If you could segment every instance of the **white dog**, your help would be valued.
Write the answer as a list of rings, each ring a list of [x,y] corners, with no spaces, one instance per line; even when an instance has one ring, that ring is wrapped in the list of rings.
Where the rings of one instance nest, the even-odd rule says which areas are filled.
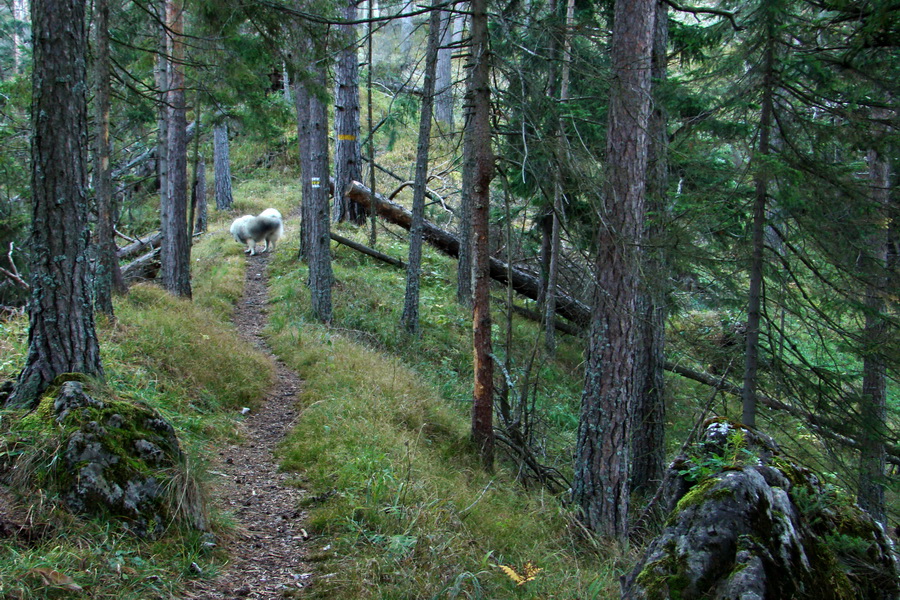
[[[279,211],[273,208],[267,208],[259,216],[245,215],[234,220],[230,228],[231,233],[236,241],[247,245],[246,252],[252,256],[256,254],[256,244],[265,241],[266,246],[263,252],[274,250],[275,244],[282,236],[284,231],[282,217]]]

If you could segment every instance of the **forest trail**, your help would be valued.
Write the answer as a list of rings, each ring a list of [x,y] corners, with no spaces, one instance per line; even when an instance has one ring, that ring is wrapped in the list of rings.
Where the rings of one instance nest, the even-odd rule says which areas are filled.
[[[270,255],[266,253],[248,257],[243,298],[235,308],[234,322],[241,337],[271,357],[275,363],[277,380],[260,406],[250,412],[242,425],[242,443],[221,448],[210,467],[214,477],[213,501],[220,509],[231,513],[236,523],[234,535],[218,542],[230,553],[230,560],[216,577],[195,582],[184,597],[194,600],[247,598],[252,599],[270,599],[290,597],[311,585],[312,573],[304,558],[307,553],[305,523],[308,515],[297,506],[305,491],[288,484],[293,475],[278,471],[278,463],[273,453],[279,443],[291,429],[298,414],[296,403],[301,384],[298,374],[276,359],[260,335],[266,323],[267,279],[266,271]]]

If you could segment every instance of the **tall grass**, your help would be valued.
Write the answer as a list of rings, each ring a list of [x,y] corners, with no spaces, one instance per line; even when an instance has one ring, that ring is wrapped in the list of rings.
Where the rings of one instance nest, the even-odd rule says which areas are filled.
[[[335,246],[335,323],[326,327],[310,321],[305,267],[283,252],[271,264],[271,321],[267,335],[275,353],[303,377],[302,411],[295,430],[282,445],[283,468],[300,472],[309,489],[310,526],[319,537],[310,557],[319,564],[319,579],[311,592],[321,598],[605,598],[617,596],[620,552],[615,548],[599,548],[586,542],[561,498],[521,486],[507,464],[490,475],[481,469],[468,437],[469,388],[471,379],[469,318],[454,302],[452,262],[427,250],[424,266],[422,336],[410,338],[399,329],[404,273]],[[563,347],[561,360],[543,364],[556,376],[554,401],[542,395],[544,406],[576,402],[578,382],[573,383],[577,352]],[[526,562],[541,570],[534,579],[519,586],[499,565],[511,566],[521,573]],[[529,325],[517,324],[516,338],[530,340],[513,350],[518,361],[531,349],[536,331]],[[403,257],[405,243],[387,242],[378,249]],[[567,445],[570,423],[556,433],[558,444]]]
[[[193,249],[194,302],[172,297],[154,285],[137,285],[115,303],[115,321],[99,317],[97,324],[106,379],[98,392],[111,398],[144,403],[158,410],[175,426],[185,457],[179,473],[173,473],[166,493],[181,510],[196,510],[205,482],[208,456],[223,439],[236,439],[241,408],[259,402],[275,377],[272,362],[249,344],[239,339],[230,321],[233,304],[242,294],[245,262],[240,249],[225,231],[232,215],[215,215],[209,231]],[[41,491],[35,491],[23,499],[22,511],[15,520],[31,525],[25,532],[33,537],[27,542],[11,538],[0,539],[0,598],[87,597],[101,599],[133,600],[176,597],[187,580],[198,577],[197,566],[206,575],[213,575],[225,557],[212,549],[210,534],[172,525],[161,539],[141,542],[104,519],[75,518],[60,507],[58,500]],[[24,317],[0,323],[0,379],[12,379],[22,367],[27,340],[27,321]],[[0,411],[0,441],[12,440],[21,412]],[[227,524],[227,516],[212,513],[211,529],[220,533]],[[0,443],[0,465],[8,456],[12,446]]]

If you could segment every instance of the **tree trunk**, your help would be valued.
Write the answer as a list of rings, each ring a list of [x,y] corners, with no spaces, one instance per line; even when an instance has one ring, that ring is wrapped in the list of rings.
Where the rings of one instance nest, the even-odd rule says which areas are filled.
[[[356,25],[343,25],[337,27],[340,38],[346,46],[339,52],[335,70],[335,97],[334,124],[336,137],[335,146],[335,189],[339,192],[345,189],[351,181],[357,181],[361,179],[360,115],[359,99],[358,48]],[[349,222],[360,225],[365,223],[366,216],[359,206],[340,193],[335,193],[333,218],[335,222]],[[348,0],[342,10],[344,19],[348,21],[357,20],[357,0]]]
[[[755,199],[753,207],[752,240],[752,252],[749,273],[749,281],[745,362],[742,393],[742,422],[746,427],[756,427],[757,383],[757,374],[759,359],[759,339],[761,316],[762,295],[764,239],[769,178],[767,160],[771,151],[770,140],[773,124],[774,69],[775,35],[775,15],[769,11],[766,25],[767,29],[766,46],[764,52],[763,76],[758,156],[754,177],[755,185]]]
[[[307,221],[311,221],[312,217],[309,211],[311,205],[308,201],[312,193],[311,188],[311,181],[308,175],[311,171],[309,142],[310,138],[310,123],[309,118],[310,102],[309,93],[305,85],[295,78],[293,93],[296,112],[298,136],[298,148],[301,170],[301,207],[300,241],[298,255],[299,260],[306,261],[310,252],[308,236],[308,225]]]
[[[471,196],[472,182],[466,180],[467,172],[464,168],[462,178],[463,176],[460,204],[458,212],[459,226],[458,232],[459,238],[457,285],[457,300],[460,305],[471,308],[473,301],[472,226],[472,209],[473,200]],[[467,106],[465,115],[466,129],[470,128],[473,111],[471,106]],[[470,41],[470,45],[474,45],[474,41]],[[466,90],[467,97],[470,91]]]
[[[158,112],[157,119],[158,131],[156,157],[158,187],[161,211],[165,210],[168,204],[168,112],[167,103],[169,86],[168,63],[168,35],[165,25],[167,0],[159,0],[155,6],[156,16],[159,27],[159,45],[154,74],[158,93]]]
[[[200,152],[200,133],[199,130],[193,140],[192,172],[189,199],[189,212],[186,224],[186,234],[189,240],[191,240],[195,231],[195,226],[198,208],[198,201],[197,190],[200,176],[200,171],[203,167]],[[191,125],[196,124],[198,128],[201,122],[200,97],[199,92],[195,100],[198,105],[195,112],[196,120]],[[186,143],[189,143],[191,139],[186,130]]]
[[[208,208],[206,188],[206,181],[205,162],[201,156],[197,166],[197,173],[193,193],[194,200],[196,207],[196,219],[194,233],[206,232],[208,225]]]
[[[612,74],[607,139],[607,174],[596,246],[594,297],[576,452],[573,495],[580,507],[585,525],[595,532],[623,541],[627,536],[629,498],[630,424],[636,386],[633,380],[635,331],[635,302],[639,281],[639,250],[643,226],[650,104],[651,56],[657,0],[616,0],[612,41]]]
[[[375,9],[374,0],[368,0],[367,47],[366,46],[367,84],[366,90],[367,98],[368,153],[369,173],[369,184],[374,198],[376,193],[377,185],[375,171],[376,166],[375,157],[375,136],[373,88],[373,44],[374,32],[373,28]],[[374,210],[370,215],[370,230],[369,245],[374,248],[377,241],[377,217]]]
[[[163,242],[161,248],[161,283],[166,290],[175,295],[191,298],[190,267],[190,239],[188,235],[187,212],[187,177],[186,106],[184,76],[184,9],[182,0],[169,0],[167,4],[166,21],[169,38],[169,67],[168,72],[169,88],[167,96],[169,111],[167,154],[168,158],[168,190],[166,206],[161,210],[161,229],[163,233]]]
[[[402,59],[401,64],[405,66],[409,64],[412,47],[412,38],[416,26],[413,17],[402,17],[400,20],[400,44],[399,49]],[[407,1],[400,11],[401,14],[406,13],[415,8],[415,4],[411,1]],[[371,12],[369,18],[372,18]]]
[[[863,384],[860,406],[862,430],[859,436],[863,446],[860,452],[858,503],[882,524],[887,525],[884,482],[886,462],[885,433],[887,409],[886,366],[882,348],[889,344],[886,339],[887,325],[883,317],[885,307],[883,299],[887,293],[888,232],[879,219],[875,222],[876,231],[870,236],[869,243],[871,255],[869,268],[871,281],[867,288],[864,301],[866,310],[864,331]],[[875,150],[871,150],[868,155],[870,184],[874,215],[884,215],[890,201],[891,187],[890,160]]]
[[[313,315],[324,324],[330,322],[332,317],[331,288],[333,281],[330,250],[330,221],[328,155],[328,130],[327,107],[318,95],[301,84],[295,91],[299,121],[303,108],[299,103],[306,105],[305,124],[301,124],[301,135],[306,135],[306,141],[301,140],[301,151],[306,153],[301,158],[303,180],[302,193],[302,212],[303,228],[301,234],[301,246],[305,246],[303,254],[309,269],[309,284]],[[309,78],[312,85],[325,87],[324,65],[314,63]]]
[[[28,13],[26,0],[12,0],[13,18],[16,22],[13,27],[12,52],[13,50],[13,75],[21,74],[23,62],[22,58],[23,54],[22,49],[25,45],[21,30],[28,21]]]
[[[551,214],[549,249],[549,260],[547,266],[547,285],[544,304],[545,348],[550,356],[554,355],[556,346],[555,335],[556,297],[559,271],[561,218],[564,208],[564,196],[563,165],[568,149],[563,119],[559,117],[556,126],[558,164],[555,173],[553,207]],[[564,110],[568,97],[571,56],[571,40],[569,31],[574,22],[574,0],[568,0],[567,5],[565,25],[563,32],[563,50],[560,89],[560,109]]]
[[[289,105],[293,102],[291,91],[291,83],[286,62],[282,61],[282,79],[283,97],[285,102]]]
[[[487,470],[493,468],[493,370],[490,304],[490,252],[489,241],[490,185],[493,175],[493,154],[491,144],[490,111],[490,62],[487,23],[487,0],[471,0],[470,7],[472,15],[471,46],[467,92],[467,102],[471,107],[464,138],[464,185],[468,184],[468,194],[471,204],[472,233],[473,299],[474,391],[472,417],[472,436],[481,456],[482,463]]]
[[[434,112],[436,121],[446,126],[450,131],[453,127],[452,50],[450,46],[452,41],[455,18],[453,12],[444,10],[440,15],[440,36],[436,62]]]
[[[471,189],[471,185],[466,181],[464,174],[459,208],[458,212],[459,222],[458,241],[459,239],[457,282],[457,301],[461,306],[472,307],[473,292],[472,281],[473,276],[472,267],[472,205],[472,200],[467,190]]]
[[[222,122],[214,125],[214,179],[216,208],[221,211],[230,210],[233,204],[232,188],[230,166],[230,156],[228,136],[228,128],[226,123]]]
[[[419,299],[423,221],[428,169],[429,153],[435,85],[435,73],[440,37],[441,13],[433,7],[430,19],[423,88],[422,110],[421,111],[413,196],[412,220],[410,230],[410,244],[407,271],[404,307],[401,318],[401,324],[410,334],[416,334],[419,329]]]
[[[665,466],[665,401],[664,392],[666,299],[668,275],[663,241],[668,211],[666,192],[668,185],[667,142],[667,118],[659,93],[653,93],[654,105],[650,116],[646,205],[648,218],[642,257],[642,283],[637,300],[638,336],[636,348],[634,381],[638,385],[633,426],[631,484],[633,491],[640,493],[654,491],[663,478]],[[666,79],[668,35],[668,5],[661,0],[656,7],[656,21],[652,63],[652,84],[655,88]]]
[[[95,59],[94,64],[96,92],[95,97],[95,119],[94,186],[98,218],[96,239],[97,263],[94,281],[95,303],[96,309],[110,316],[113,316],[112,292],[123,293],[125,288],[116,254],[114,235],[116,208],[115,210],[111,175],[109,137],[110,123],[110,65],[109,42],[109,0],[95,0]]]
[[[34,70],[32,80],[32,208],[28,352],[25,365],[7,405],[17,407],[35,406],[40,395],[59,374],[74,372],[103,377],[103,372],[93,316],[88,255],[89,236],[86,162],[87,132],[85,0],[33,0],[32,12]]]

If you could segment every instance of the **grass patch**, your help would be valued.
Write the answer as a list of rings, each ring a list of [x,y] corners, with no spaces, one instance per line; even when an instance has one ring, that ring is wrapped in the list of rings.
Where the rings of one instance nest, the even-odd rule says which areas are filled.
[[[316,597],[337,599],[611,597],[618,595],[618,576],[624,566],[616,549],[589,546],[573,528],[568,509],[546,492],[524,489],[504,464],[493,476],[482,471],[470,442],[468,416],[471,383],[470,318],[455,302],[455,262],[426,248],[423,269],[421,337],[411,337],[398,330],[405,272],[371,260],[351,250],[333,245],[335,278],[334,303],[335,322],[329,328],[315,323],[310,316],[305,267],[283,252],[270,265],[270,326],[266,333],[273,350],[304,379],[301,414],[296,428],[280,449],[284,468],[299,472],[311,493],[308,502],[312,530],[321,537],[310,552],[320,577],[311,591]],[[557,360],[537,360],[534,368],[541,414],[558,413],[552,432],[555,447],[570,447],[576,423],[565,416],[578,401],[580,352],[564,344]],[[518,377],[539,335],[532,324],[515,322],[512,378]],[[541,570],[534,579],[518,586],[498,565],[509,565],[521,573],[528,562]],[[406,254],[406,243],[383,238],[377,249],[401,258]],[[365,234],[347,227],[340,233],[363,240]],[[497,326],[496,352],[505,355]],[[551,433],[549,419],[542,418],[542,433]]]
[[[205,482],[207,456],[218,443],[236,438],[240,407],[258,404],[274,378],[274,368],[267,358],[237,336],[229,320],[234,303],[242,294],[245,259],[226,231],[231,215],[214,213],[209,233],[203,236],[192,252],[194,302],[175,298],[153,285],[135,285],[127,296],[115,299],[115,321],[98,316],[97,326],[106,378],[104,394],[119,401],[144,403],[160,412],[176,429],[185,458],[178,473],[173,473],[168,492],[177,503],[204,491],[194,484]],[[176,596],[187,580],[198,578],[195,563],[205,576],[214,576],[226,557],[209,546],[210,536],[172,524],[158,541],[141,541],[123,532],[114,521],[75,517],[60,507],[57,499],[39,490],[26,497],[16,521],[28,524],[29,539],[0,538],[0,598],[86,597],[119,600],[169,598]],[[27,318],[0,322],[0,378],[13,379],[23,365],[27,341]],[[21,413],[0,410],[0,464],[7,459],[13,439],[9,428],[21,420]],[[227,536],[231,526],[226,515],[214,512],[210,516],[214,533]],[[0,487],[5,503],[12,499],[11,492]]]

